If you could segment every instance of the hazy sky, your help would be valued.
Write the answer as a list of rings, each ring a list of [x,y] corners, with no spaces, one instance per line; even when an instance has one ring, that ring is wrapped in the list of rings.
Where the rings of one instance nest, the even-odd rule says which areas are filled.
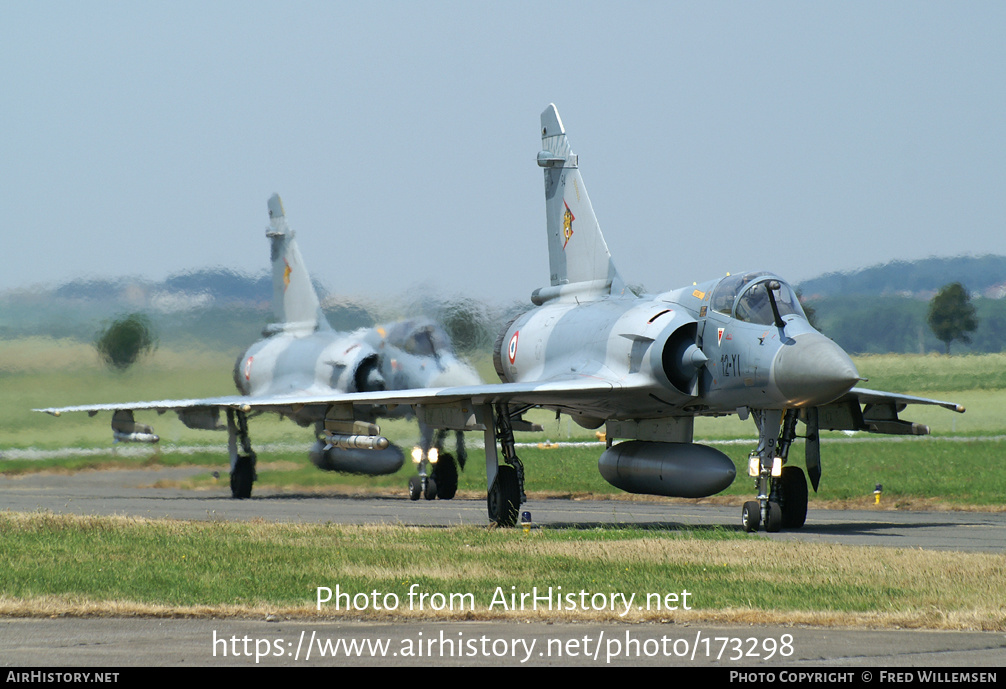
[[[1006,2],[254,2],[50,2],[0,1],[0,187],[6,248],[0,290],[89,276],[143,275],[154,278],[211,265],[258,273],[268,266],[266,199],[279,191],[311,272],[335,293],[395,295],[416,288],[502,300],[525,299],[548,281],[542,176],[534,160],[540,147],[539,114],[551,101],[557,105],[614,260],[624,278],[654,292],[746,269],[771,269],[792,281],[897,259],[1006,251]]]

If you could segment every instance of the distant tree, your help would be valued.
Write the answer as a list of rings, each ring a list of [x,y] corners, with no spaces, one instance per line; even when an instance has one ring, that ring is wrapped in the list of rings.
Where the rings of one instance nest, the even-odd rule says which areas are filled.
[[[97,335],[94,344],[104,364],[124,371],[137,361],[140,356],[153,352],[157,346],[148,316],[138,313],[134,313],[115,320]]]
[[[947,354],[950,355],[950,343],[957,339],[966,344],[971,342],[970,333],[976,331],[978,324],[975,309],[965,288],[961,283],[955,282],[942,287],[929,303],[928,323],[937,338],[945,344]]]

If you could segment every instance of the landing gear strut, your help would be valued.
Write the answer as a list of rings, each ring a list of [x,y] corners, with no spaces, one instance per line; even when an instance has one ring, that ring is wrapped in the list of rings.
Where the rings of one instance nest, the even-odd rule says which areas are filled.
[[[762,522],[767,532],[777,532],[784,528],[801,528],[806,520],[808,496],[807,480],[803,470],[798,467],[786,465],[789,450],[796,436],[797,410],[791,409],[784,413],[780,410],[764,410],[752,412],[759,429],[759,446],[749,459],[749,474],[756,478],[757,501],[745,502],[742,512],[742,527],[749,532],[757,531]]]
[[[228,433],[228,444],[231,463],[230,478],[232,498],[237,499],[245,499],[251,497],[253,481],[257,480],[256,469],[256,455],[251,446],[250,439],[248,433],[247,416],[242,410],[226,409]],[[239,441],[242,453],[237,449]]]
[[[495,407],[494,420],[494,424],[486,424],[486,460],[488,487],[487,504],[489,519],[501,527],[512,527],[517,523],[520,506],[526,501],[523,466],[516,454],[509,404],[497,403]],[[498,464],[498,454],[495,446],[498,437],[505,464]]]

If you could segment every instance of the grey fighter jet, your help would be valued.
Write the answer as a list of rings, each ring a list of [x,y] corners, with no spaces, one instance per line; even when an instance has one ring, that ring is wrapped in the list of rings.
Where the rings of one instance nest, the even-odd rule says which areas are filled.
[[[502,526],[515,525],[524,496],[525,470],[515,451],[514,431],[529,428],[522,414],[533,406],[567,414],[585,428],[605,427],[607,448],[599,457],[599,469],[608,482],[628,492],[696,498],[721,492],[735,480],[734,463],[719,450],[693,442],[693,421],[698,416],[737,415],[754,419],[760,440],[748,463],[758,497],[743,506],[742,523],[748,531],[802,527],[807,514],[808,488],[804,470],[787,462],[800,423],[806,439],[806,465],[816,491],[821,475],[819,432],[824,429],[924,435],[929,429],[898,416],[910,404],[938,405],[962,413],[958,404],[853,387],[862,380],[853,362],[841,348],[811,327],[792,288],[782,278],[766,272],[743,272],[654,295],[638,296],[627,288],[611,259],[557,110],[551,104],[541,115],[542,148],[536,162],[544,169],[550,284],[532,293],[533,308],[507,324],[495,344],[494,361],[501,383],[436,389],[362,392],[340,396],[303,397],[301,404],[328,406],[328,418],[353,420],[371,405],[411,405],[422,423],[439,429],[484,431],[485,436],[489,518]],[[267,400],[247,401],[249,407],[272,404]]]
[[[513,451],[511,420],[529,406],[543,406],[568,414],[585,428],[605,427],[607,448],[598,460],[601,474],[611,484],[628,492],[699,498],[725,490],[736,477],[733,462],[718,450],[692,442],[694,417],[735,414],[755,419],[760,441],[749,462],[749,475],[754,479],[758,498],[743,505],[742,522],[747,531],[802,527],[806,518],[808,490],[803,470],[786,462],[800,422],[805,426],[807,469],[816,491],[821,475],[819,431],[823,429],[861,430],[881,433],[926,434],[929,428],[898,418],[907,404],[935,404],[963,413],[957,404],[855,388],[862,379],[850,357],[837,345],[811,327],[792,288],[782,279],[767,272],[744,272],[650,296],[637,296],[628,289],[611,260],[558,112],[552,104],[541,115],[542,149],[536,160],[544,170],[550,285],[532,293],[536,308],[518,317],[501,332],[494,354],[497,373],[506,384],[495,401],[495,430],[501,441],[505,461],[490,492],[490,508],[496,503],[498,521],[511,522],[523,497],[523,470]]]
[[[481,380],[471,367],[457,357],[444,329],[429,319],[418,318],[348,333],[335,332],[326,319],[286,217],[280,197],[274,194],[268,201],[270,224],[265,233],[270,242],[276,323],[266,327],[263,338],[243,353],[236,362],[233,378],[241,396],[200,399],[103,404],[39,409],[54,415],[75,411],[112,411],[113,434],[116,441],[157,442],[158,437],[150,426],[135,422],[133,413],[138,410],[175,411],[186,427],[228,431],[231,462],[231,487],[234,498],[249,498],[255,478],[256,456],[249,441],[248,418],[252,413],[273,412],[315,429],[317,439],[309,457],[321,469],[371,475],[394,473],[404,464],[404,452],[381,435],[375,421],[380,417],[412,416],[409,406],[365,405],[344,416],[327,404],[303,404],[303,397],[336,397],[345,393],[384,391],[388,389],[474,384]],[[444,433],[435,436],[433,427],[421,425],[422,439],[412,456],[420,471],[410,484],[413,500],[424,494],[427,499],[453,497],[457,486],[457,467],[453,456],[443,451]],[[457,461],[463,466],[466,457],[462,436],[458,431]],[[225,411],[226,425],[220,422],[220,410]]]
[[[523,469],[513,450],[513,421],[529,406],[542,406],[567,414],[585,428],[605,427],[607,448],[599,458],[599,471],[609,483],[628,492],[684,497],[703,497],[725,490],[736,477],[733,462],[718,450],[692,442],[694,417],[735,414],[755,419],[760,441],[749,462],[749,475],[756,480],[757,500],[744,504],[742,522],[746,530],[800,528],[806,519],[808,491],[804,471],[786,463],[800,421],[805,427],[808,472],[816,491],[821,475],[819,431],[827,428],[924,435],[928,428],[898,418],[907,404],[935,404],[963,413],[957,404],[855,388],[862,379],[850,357],[837,345],[811,327],[792,288],[782,279],[765,271],[739,273],[654,295],[638,296],[629,291],[611,260],[558,112],[552,104],[541,115],[542,148],[536,160],[544,170],[550,285],[532,293],[534,309],[518,317],[501,332],[494,354],[497,373],[504,382],[495,395],[474,398],[494,403],[493,427],[502,444],[504,458],[489,492],[490,510],[500,522],[511,523],[523,498]]]

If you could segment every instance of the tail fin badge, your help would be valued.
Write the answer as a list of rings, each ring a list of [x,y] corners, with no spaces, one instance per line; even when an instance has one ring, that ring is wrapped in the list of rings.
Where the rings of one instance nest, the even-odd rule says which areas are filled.
[[[285,266],[283,274],[284,292],[290,284],[290,278],[292,271],[292,269],[286,259],[284,257],[284,262]]]
[[[572,225],[575,218],[564,199],[565,211],[563,217],[563,233],[565,240],[563,246],[563,250],[564,250],[573,233]]]

